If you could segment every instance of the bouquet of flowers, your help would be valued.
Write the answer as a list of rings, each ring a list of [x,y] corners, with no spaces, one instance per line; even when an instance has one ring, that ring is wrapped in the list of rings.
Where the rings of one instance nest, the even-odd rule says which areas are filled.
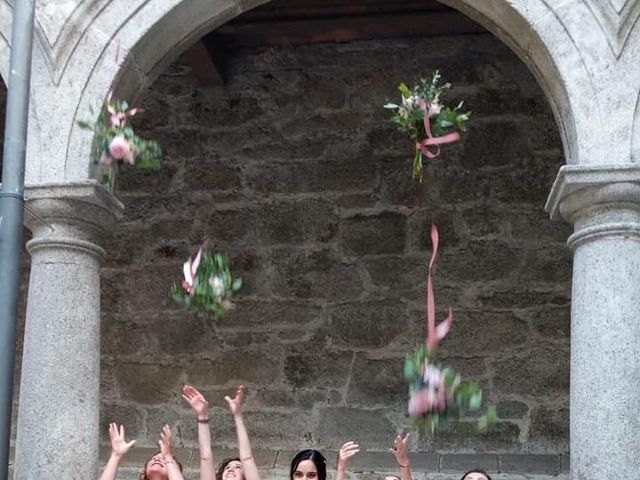
[[[196,309],[203,312],[209,311],[218,316],[223,316],[233,305],[230,300],[233,293],[241,288],[242,280],[232,276],[227,255],[222,253],[203,251],[207,245],[203,245],[198,251],[194,259],[189,258],[183,265],[184,280],[179,284],[173,284],[171,291],[171,296],[176,302]]]
[[[92,124],[84,121],[78,121],[78,127],[94,132],[93,155],[97,163],[108,167],[109,173],[103,175],[100,180],[102,184],[112,186],[115,178],[114,172],[120,164],[126,164],[135,165],[143,171],[156,171],[160,169],[161,148],[157,142],[143,139],[136,135],[131,125],[127,123],[127,119],[142,111],[141,108],[130,108],[126,101],[114,100],[110,92],[104,106],[96,122]]]
[[[427,282],[427,317],[428,331],[426,343],[418,346],[406,358],[404,368],[405,378],[409,385],[409,397],[408,412],[414,427],[432,432],[441,424],[453,419],[458,419],[468,410],[474,411],[480,408],[482,400],[482,392],[477,383],[462,381],[461,377],[450,367],[438,362],[436,349],[439,342],[446,336],[452,325],[453,317],[451,307],[446,319],[436,326],[435,317],[435,305],[431,273],[437,254],[439,237],[436,225],[431,227],[431,237],[433,249],[429,264]],[[485,428],[495,421],[495,411],[491,406],[486,415],[480,419],[479,426]]]
[[[421,79],[417,85],[410,88],[402,82],[398,87],[402,95],[401,104],[387,103],[383,107],[394,111],[391,119],[398,127],[400,131],[407,134],[415,144],[415,150],[412,178],[422,181],[423,169],[423,154],[429,158],[436,158],[440,152],[440,145],[460,140],[460,135],[458,131],[465,132],[467,128],[466,124],[472,112],[462,112],[463,101],[453,108],[446,107],[440,103],[440,96],[447,90],[451,88],[451,83],[440,83],[441,79],[440,73],[437,69],[433,74],[431,80]]]

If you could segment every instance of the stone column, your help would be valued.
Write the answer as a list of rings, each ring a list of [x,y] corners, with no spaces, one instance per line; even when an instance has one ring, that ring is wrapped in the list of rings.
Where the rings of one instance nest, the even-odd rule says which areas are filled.
[[[573,273],[571,319],[570,445],[571,463],[571,478],[577,480],[606,480],[616,478],[638,478],[640,470],[640,169],[636,166],[622,167],[595,167],[567,166],[561,168],[547,203],[547,209],[553,217],[560,215],[574,225],[574,233],[569,237],[568,244],[573,251]]]
[[[98,454],[100,352],[100,280],[99,263],[105,252],[99,245],[101,238],[108,233],[109,227],[121,216],[122,204],[108,191],[91,181],[81,183],[39,186],[27,189],[27,205],[31,212],[25,212],[25,222],[34,234],[26,246],[32,257],[26,316],[26,321],[20,387],[14,480],[50,479],[84,480],[97,478]]]

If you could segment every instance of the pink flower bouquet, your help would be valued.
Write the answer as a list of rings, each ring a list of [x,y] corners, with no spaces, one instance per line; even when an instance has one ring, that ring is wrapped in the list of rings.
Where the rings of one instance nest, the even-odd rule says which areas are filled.
[[[183,265],[184,278],[180,284],[173,284],[171,291],[171,297],[177,302],[190,308],[194,308],[202,312],[212,312],[218,316],[222,316],[233,306],[230,300],[233,293],[242,287],[242,279],[233,277],[230,270],[228,257],[224,254],[204,251],[205,246],[201,246],[194,259],[189,258]]]
[[[480,408],[482,401],[482,392],[476,382],[464,382],[452,368],[438,362],[436,350],[438,344],[446,335],[452,326],[453,318],[451,307],[446,319],[436,326],[435,317],[435,305],[431,272],[438,252],[438,229],[432,225],[431,234],[433,249],[429,265],[427,283],[427,319],[428,331],[426,344],[420,345],[406,357],[404,368],[405,378],[409,385],[409,395],[408,412],[414,427],[421,430],[428,430],[432,432],[440,425],[454,419],[459,419],[467,410],[474,411]],[[480,419],[479,427],[485,428],[495,420],[495,411],[491,406],[486,415]]]
[[[441,104],[441,95],[452,87],[450,83],[439,84],[441,77],[437,69],[433,74],[431,80],[421,79],[417,85],[410,88],[402,82],[398,87],[402,95],[400,104],[386,103],[383,107],[394,111],[391,120],[397,125],[399,130],[408,135],[415,145],[412,178],[422,182],[423,172],[423,155],[430,159],[439,156],[441,145],[461,140],[459,132],[465,132],[467,128],[466,124],[471,112],[461,112],[463,101],[452,109]]]
[[[93,124],[83,121],[78,122],[79,127],[94,132],[93,154],[98,163],[109,168],[109,173],[101,176],[101,183],[113,186],[114,176],[112,171],[122,164],[134,165],[144,171],[156,171],[160,169],[160,160],[162,153],[161,149],[157,142],[143,139],[136,135],[131,125],[126,120],[143,110],[139,108],[129,108],[127,102],[112,99],[110,92],[97,121]]]

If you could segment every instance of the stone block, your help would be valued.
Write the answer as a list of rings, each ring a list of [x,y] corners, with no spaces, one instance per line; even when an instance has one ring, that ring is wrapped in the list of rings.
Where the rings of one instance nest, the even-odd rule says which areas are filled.
[[[118,288],[120,295],[119,310],[129,313],[148,311],[161,311],[165,312],[181,310],[184,308],[170,298],[171,285],[182,281],[181,264],[169,264],[167,265],[147,265],[129,269],[118,272],[120,284]]]
[[[185,161],[184,188],[188,190],[231,190],[240,188],[242,184],[242,170],[239,163],[229,159],[225,161],[214,161],[210,160],[203,162],[199,159],[190,159]]]
[[[568,306],[570,303],[570,292],[566,284],[549,286],[542,286],[515,284],[511,282],[502,285],[480,285],[475,297],[479,306],[492,310],[499,309],[514,310],[533,307],[539,307],[543,305],[549,305],[551,309],[555,306]]]
[[[368,410],[343,407],[319,409],[319,423],[317,437],[318,445],[322,447],[331,447],[337,450],[344,442],[356,439],[364,449],[385,449],[393,440],[396,430],[385,414],[383,410]]]
[[[116,180],[116,187],[118,192],[147,192],[161,194],[168,191],[175,191],[174,185],[177,179],[180,167],[179,163],[165,157],[162,161],[162,168],[156,172],[146,172],[136,168],[121,168],[118,173]]]
[[[407,329],[407,319],[404,306],[400,302],[391,301],[378,301],[363,303],[352,303],[339,305],[329,311],[330,319],[330,330],[329,335],[337,346],[341,347],[364,348],[381,348],[391,344]]]
[[[444,356],[450,355],[457,356],[462,354],[482,357],[491,356],[500,351],[526,343],[529,335],[529,328],[526,322],[507,312],[473,311],[454,310],[454,320],[451,333],[444,339],[441,345],[441,351]]]
[[[565,243],[572,231],[571,227],[568,223],[555,221],[550,220],[548,214],[541,208],[532,208],[528,209],[513,209],[503,213],[502,218],[509,224],[511,237],[517,240],[521,240],[533,243],[536,242],[543,243],[547,249],[558,252],[560,255],[564,255],[566,248]]]
[[[560,460],[558,455],[530,454],[498,454],[499,468],[500,472],[515,474],[532,474],[557,475],[561,473],[560,468]]]
[[[491,280],[501,280],[518,271],[523,262],[523,252],[505,242],[498,240],[477,240],[457,249],[443,250],[438,260],[436,273],[437,277],[451,282],[458,281],[472,281],[483,282]]]
[[[568,451],[569,441],[569,411],[567,407],[556,408],[539,405],[532,410],[530,417],[530,423],[528,439],[531,444],[535,446],[536,451],[545,452],[564,452]]]
[[[182,384],[182,368],[173,365],[147,364],[128,362],[119,362],[115,368],[115,378],[117,383],[120,399],[124,401],[131,401],[143,404],[154,404],[165,403],[175,396]]]
[[[409,244],[412,251],[426,252],[431,253],[431,226],[435,225],[438,227],[441,251],[450,250],[454,247],[460,244],[462,235],[462,222],[458,213],[454,211],[440,210],[419,209],[411,213],[408,223],[408,228]],[[424,263],[429,262],[426,253]]]
[[[430,450],[435,450],[447,452],[458,452],[471,451],[479,453],[500,451],[505,452],[516,452],[521,449],[520,434],[520,427],[516,423],[505,421],[498,422],[491,428],[483,432],[478,430],[477,421],[460,421],[451,424],[434,434],[423,439],[425,446]],[[444,467],[446,463],[443,456],[441,465],[443,471],[447,471]],[[497,470],[497,463],[496,468],[490,467],[490,470]]]
[[[359,215],[349,218],[343,219],[340,224],[340,241],[345,255],[356,256],[378,254],[399,254],[405,251],[406,234],[405,229],[406,217],[400,213],[392,212],[383,212],[373,215]]]
[[[492,474],[498,471],[498,456],[494,454],[455,454],[442,454],[440,461],[440,470],[443,472],[455,472],[460,475],[467,471],[475,468],[484,470],[491,474]]]
[[[257,241],[257,220],[260,212],[253,208],[249,207],[231,208],[221,208],[207,202],[198,209],[198,217],[196,231],[200,239],[210,239],[214,248],[222,250],[232,248],[237,249],[239,245],[254,245]]]
[[[216,324],[219,328],[238,330],[260,330],[275,331],[283,329],[307,329],[317,325],[322,321],[322,309],[317,305],[311,302],[297,301],[261,300],[240,299],[235,302],[235,308],[221,318],[217,319]]]
[[[571,325],[570,312],[570,305],[545,307],[528,312],[531,319],[531,324],[534,331],[544,338],[551,340],[559,340],[568,345],[568,340],[570,336]]]
[[[334,394],[340,394],[335,390],[330,390],[320,380],[316,383],[310,382],[309,388],[293,388],[287,387],[283,388],[279,388],[273,385],[259,386],[250,390],[250,394],[246,401],[247,408],[251,408],[255,409],[260,408],[277,408],[295,410],[304,410],[309,411],[317,405],[320,404],[324,405],[336,403]]]
[[[464,138],[462,145],[464,146],[460,160],[460,164],[467,168],[500,167],[510,165],[515,158],[523,158],[530,154],[530,146],[527,140],[526,123],[513,117],[492,118],[472,117],[472,124]],[[495,141],[496,132],[503,132],[507,133],[499,142]]]
[[[270,245],[287,244],[298,245],[310,242],[329,242],[336,236],[339,218],[334,202],[325,200],[307,199],[288,201],[268,201],[261,204],[257,220],[258,234],[262,245]]]
[[[464,226],[468,233],[469,237],[475,239],[482,238],[486,239],[493,238],[506,238],[508,231],[508,223],[505,217],[508,214],[500,206],[492,203],[479,203],[462,210],[461,215]]]
[[[376,171],[372,169],[370,159],[365,156],[359,156],[351,154],[346,158],[324,158],[309,162],[274,162],[259,164],[252,164],[247,167],[245,181],[254,190],[262,194],[285,193],[283,194],[341,192],[359,190],[373,190],[377,183],[377,176]]]
[[[132,439],[144,438],[146,431],[144,425],[144,416],[142,411],[136,406],[125,403],[102,402],[100,406],[100,443],[103,445],[110,445],[109,434],[109,424],[113,422],[123,426],[125,430],[125,436],[128,442]]]
[[[285,297],[296,297],[300,299],[323,299],[340,302],[359,297],[363,291],[362,281],[356,266],[342,261],[334,250],[329,248],[300,250],[302,249],[281,248],[273,251],[271,259],[275,272],[275,280],[272,287],[277,295]]]
[[[502,400],[497,403],[496,408],[498,418],[503,419],[514,419],[519,420],[524,419],[529,412],[529,407],[526,403],[515,400]]]
[[[394,207],[401,206],[413,208],[426,204],[433,204],[438,201],[437,182],[434,178],[437,174],[437,167],[430,162],[424,163],[424,180],[422,184],[412,179],[412,158],[411,150],[406,148],[408,141],[402,142],[401,132],[396,132],[395,137],[398,150],[384,153],[374,152],[371,156],[370,161],[376,161],[380,179],[380,184],[377,190],[378,200],[381,206],[390,206]]]
[[[352,352],[328,352],[319,342],[308,342],[301,345],[285,358],[285,365],[284,370],[287,382],[296,388],[332,388],[343,389],[348,383],[353,356]]]
[[[494,387],[496,391],[505,394],[517,394],[535,397],[563,396],[567,394],[569,389],[569,349],[555,346],[549,346],[532,348],[515,355],[509,355],[494,362]]]
[[[242,349],[227,351],[219,358],[197,360],[190,362],[187,372],[188,381],[195,385],[203,386],[233,386],[239,384],[254,384],[263,385],[272,383],[281,378],[283,369],[282,351],[276,348],[262,349],[257,351]]]
[[[540,248],[528,250],[525,252],[525,262],[517,275],[516,280],[519,282],[537,282],[554,284],[558,284],[566,282],[571,278],[571,268],[572,260],[570,252],[565,249],[549,249],[541,246]]]
[[[352,370],[346,401],[349,406],[356,407],[372,407],[383,406],[397,408],[406,408],[407,396],[407,388],[404,378],[403,368],[404,364],[404,356],[387,359],[372,359],[362,355],[357,355]]]
[[[425,293],[426,283],[427,260],[421,255],[404,256],[392,255],[386,255],[367,258],[363,261],[371,282],[376,291],[384,296],[391,295],[397,298],[405,298],[417,301],[423,301]]]

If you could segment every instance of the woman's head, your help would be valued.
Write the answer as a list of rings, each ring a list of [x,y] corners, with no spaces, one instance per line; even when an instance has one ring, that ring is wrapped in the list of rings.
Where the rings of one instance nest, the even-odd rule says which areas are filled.
[[[138,476],[138,480],[148,480],[153,479],[168,478],[164,457],[160,451],[157,451],[145,462],[144,469]],[[182,470],[182,464],[178,461],[174,459],[181,472]]]
[[[326,480],[326,459],[320,452],[316,450],[309,449],[298,452],[291,462],[290,476],[290,480]]]
[[[461,480],[491,480],[491,478],[488,473],[482,470],[478,469],[473,469],[463,475]]]
[[[240,458],[235,457],[233,458],[227,458],[222,461],[218,466],[216,473],[216,480],[244,480],[244,475],[242,465]]]

